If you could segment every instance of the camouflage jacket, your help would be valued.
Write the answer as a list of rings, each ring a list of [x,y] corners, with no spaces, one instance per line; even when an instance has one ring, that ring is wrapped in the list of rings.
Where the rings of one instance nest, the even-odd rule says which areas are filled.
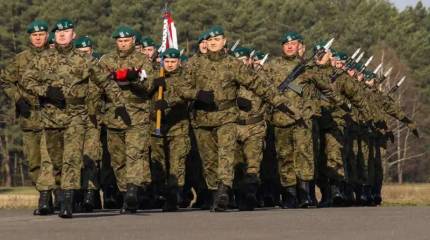
[[[183,72],[181,68],[173,72],[165,72],[165,78],[166,86],[163,93],[163,98],[168,104],[168,108],[164,110],[162,114],[161,123],[162,134],[166,136],[171,136],[188,135],[189,118],[188,111],[188,101],[184,100],[181,96],[181,88],[184,83],[183,76]],[[155,128],[156,113],[155,109],[152,107],[151,114],[152,124]],[[157,100],[158,95],[156,91],[152,98],[154,101]]]
[[[150,98],[149,93],[155,73],[150,62],[145,55],[136,51],[133,48],[126,52],[123,52],[116,50],[104,55],[100,60],[98,64],[101,72],[105,75],[109,75],[117,70],[134,68],[135,69],[140,69],[141,71],[139,80],[135,82],[117,82],[112,78],[108,81],[120,89],[121,93],[119,101],[124,103],[132,121],[132,126],[143,125],[149,123],[149,116]],[[112,104],[112,99],[107,102],[104,112],[103,121],[108,128],[119,129],[127,129],[128,127],[122,120],[121,118],[115,117],[115,104]]]
[[[213,91],[215,104],[212,106],[203,106],[197,101],[193,103],[195,111],[193,115],[192,122],[195,127],[216,127],[228,123],[232,123],[238,121],[239,112],[236,103],[239,87],[243,86],[255,93],[258,96],[262,97],[264,101],[276,106],[283,102],[284,98],[279,95],[275,87],[269,84],[264,74],[254,73],[239,61],[233,57],[222,52],[204,54],[188,62],[184,79],[187,87],[182,88],[182,94],[184,98],[194,100],[199,90]]]
[[[294,90],[287,88],[283,94],[288,100],[291,106],[289,107],[296,112],[300,112],[300,117],[307,120],[319,114],[319,103],[317,90],[314,85],[312,79],[316,77],[317,72],[312,68],[308,68],[305,72],[300,75],[291,83],[298,87]],[[279,86],[299,63],[299,59],[297,57],[292,59],[284,57],[278,57],[269,62],[265,70],[271,79],[271,84],[275,86]],[[295,119],[285,113],[275,109],[271,116],[271,122],[274,126],[283,127],[295,124]]]
[[[15,56],[9,64],[5,68],[2,74],[1,78],[3,82],[2,85],[4,91],[7,95],[12,101],[14,103],[21,98],[25,99],[26,102],[31,105],[32,109],[31,114],[29,118],[19,117],[19,123],[22,129],[27,130],[39,130],[43,128],[41,121],[39,101],[37,96],[31,94],[22,87],[18,82],[22,77],[26,69],[30,62],[44,51],[47,50],[47,47],[41,48],[36,48],[30,45],[29,49],[23,51]]]
[[[109,74],[100,72],[100,71],[92,57],[73,48],[74,46],[70,45],[66,47],[58,47],[45,51],[32,61],[28,67],[19,83],[29,92],[40,97],[45,97],[49,86],[57,87],[61,88],[66,100],[66,108],[62,109],[48,102],[43,102],[42,110],[43,122],[45,128],[64,128],[71,124],[88,124],[89,103],[97,97],[97,90],[91,88],[90,82],[107,92],[110,99],[116,99],[120,98],[121,92],[117,86],[108,80]],[[122,103],[116,100],[117,105]]]

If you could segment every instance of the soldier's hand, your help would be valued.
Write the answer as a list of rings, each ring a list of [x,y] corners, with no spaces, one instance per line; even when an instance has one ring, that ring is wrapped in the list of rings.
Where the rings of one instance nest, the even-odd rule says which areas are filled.
[[[21,97],[16,103],[16,108],[17,116],[21,116],[25,118],[29,118],[31,114],[31,106],[25,99]]]
[[[97,116],[94,114],[90,114],[89,117],[90,122],[97,128],[98,127],[98,123]]]
[[[240,110],[247,112],[251,111],[252,107],[252,102],[249,100],[245,98],[240,97],[239,96],[236,100],[237,105]]]
[[[114,80],[117,81],[127,81],[127,77],[128,69],[121,69],[114,71],[112,74]]]
[[[196,97],[197,100],[205,104],[207,104],[209,105],[214,103],[214,95],[213,91],[211,91],[199,90]]]
[[[154,79],[153,85],[154,83],[154,88],[159,89],[157,88],[162,87],[164,90],[166,86],[165,78],[164,77],[161,77]]]
[[[48,86],[46,94],[46,98],[48,98],[51,103],[59,108],[64,108],[65,106],[65,97],[60,87],[58,87]]]
[[[167,107],[168,109],[168,105],[167,101],[166,101],[162,99],[163,100],[158,100],[154,102],[154,106],[156,110],[160,110],[162,111],[166,109]]]
[[[126,109],[124,106],[120,106],[115,109],[115,118],[119,117],[123,120],[126,125],[130,126],[131,124],[131,118]]]
[[[138,69],[130,68],[132,69],[127,69],[127,80],[131,82],[136,82],[139,78],[140,70]]]

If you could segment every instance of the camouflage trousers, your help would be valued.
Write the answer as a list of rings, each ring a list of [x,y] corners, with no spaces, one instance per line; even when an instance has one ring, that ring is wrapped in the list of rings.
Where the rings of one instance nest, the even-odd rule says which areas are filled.
[[[33,183],[36,184],[40,173],[41,163],[41,144],[42,130],[33,130],[35,131],[27,130],[23,130],[23,149],[24,155],[26,160],[24,164],[28,167],[30,177]]]
[[[96,148],[100,144],[98,130],[94,128],[89,128],[84,125],[77,124],[72,125],[65,129],[45,129],[42,141],[41,155],[42,157],[41,172],[38,178],[37,187],[43,190],[51,190],[60,187],[63,189],[80,189],[81,187],[85,189],[98,189],[97,162],[100,158],[100,148]],[[82,170],[82,179],[81,177]]]
[[[320,149],[322,153],[321,164],[319,164],[320,169],[322,177],[323,177],[337,181],[341,181],[345,180],[345,174],[344,163],[345,155],[350,151],[346,148],[350,147],[346,143],[347,135],[345,131],[345,124],[338,124],[333,121],[329,123],[321,123],[320,126],[321,130],[320,134],[321,142],[321,147]]]
[[[237,131],[237,123],[228,123],[218,127],[202,127],[194,129],[198,151],[202,161],[203,169],[203,175],[209,190],[216,190],[218,183],[222,183],[232,188],[233,183],[234,173],[235,155],[237,148],[236,148],[238,136]]]
[[[147,185],[151,182],[151,176],[149,164],[150,131],[150,125],[145,125],[143,126],[132,126],[125,130],[108,129],[108,148],[111,158],[111,164],[114,171],[118,187],[121,192],[125,192],[127,188],[127,184],[132,184],[143,187]]]
[[[238,143],[239,158],[236,159],[236,162],[240,163],[244,163],[246,165],[245,170],[245,174],[255,174],[259,175],[260,171],[260,167],[263,156],[265,145],[265,139],[267,127],[266,122],[263,120],[257,123],[245,125],[237,125]]]
[[[176,186],[183,187],[185,183],[185,165],[186,159],[191,149],[191,143],[188,135],[179,135],[175,136],[158,137],[154,136],[151,137],[151,173],[154,174],[153,180],[157,182],[167,183],[170,186]]]
[[[102,152],[101,142],[100,135],[100,129],[96,128],[93,126],[89,126],[86,131],[85,136],[83,154],[82,182],[82,189],[88,189],[95,190],[99,189],[99,177],[98,175],[101,158]]]
[[[297,185],[297,179],[304,181],[310,181],[314,179],[314,169],[315,165],[314,161],[313,144],[312,123],[311,119],[301,124],[296,124],[286,127],[275,127],[274,131],[275,135],[275,144],[278,161],[281,186],[286,187]]]

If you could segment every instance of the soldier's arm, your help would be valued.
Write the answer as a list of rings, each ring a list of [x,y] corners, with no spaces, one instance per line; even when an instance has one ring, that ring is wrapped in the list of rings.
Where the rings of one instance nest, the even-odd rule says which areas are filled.
[[[191,101],[196,99],[197,94],[198,90],[196,88],[195,81],[195,77],[196,71],[195,71],[193,66],[187,66],[183,71],[181,82],[179,82],[175,85],[174,90],[177,94],[178,97],[185,101]]]
[[[109,69],[107,65],[102,61],[104,60],[100,60],[98,64],[92,64],[91,68],[90,69],[91,78],[92,80],[95,84],[102,92],[106,94],[106,95],[115,105],[119,106],[124,104],[122,96],[121,90],[117,84],[112,80],[112,74],[111,69]]]
[[[22,78],[18,79],[18,82],[21,87],[31,94],[37,96],[45,96],[48,88],[48,84],[43,80],[48,80],[51,75],[50,73],[46,72],[48,68],[49,63],[45,57],[35,57],[26,68],[22,77]]]

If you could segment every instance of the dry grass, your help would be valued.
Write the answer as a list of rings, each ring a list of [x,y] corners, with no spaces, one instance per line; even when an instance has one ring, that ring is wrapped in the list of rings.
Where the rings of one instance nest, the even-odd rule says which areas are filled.
[[[404,205],[425,206],[430,206],[430,184],[405,184],[401,185],[393,184],[387,184],[383,186],[383,200],[384,205]]]
[[[38,194],[36,190],[32,187],[18,187],[14,188],[0,188],[0,209],[5,208],[11,209],[16,208],[34,208],[37,206],[38,198]]]
[[[383,188],[383,205],[386,206],[396,205],[415,206],[430,206],[430,184],[405,184],[401,185],[393,184],[385,184]],[[32,187],[19,187],[17,188],[0,188],[0,209],[5,208],[11,209],[18,208],[34,208],[37,206],[38,198],[38,192]]]

